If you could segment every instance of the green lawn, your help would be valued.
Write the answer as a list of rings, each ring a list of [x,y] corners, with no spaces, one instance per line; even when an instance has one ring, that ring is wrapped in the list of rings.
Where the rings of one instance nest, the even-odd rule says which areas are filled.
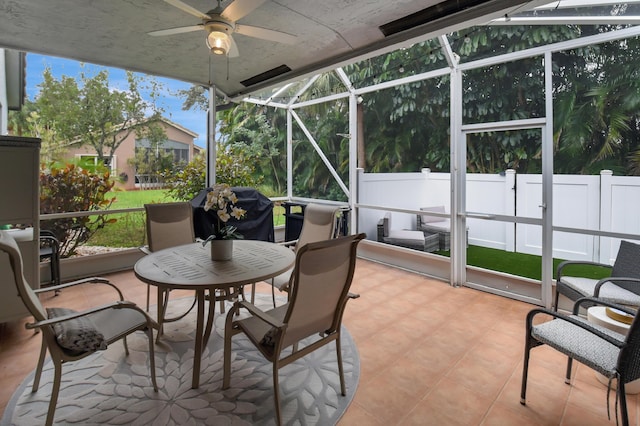
[[[145,220],[144,211],[132,213],[109,215],[109,219],[115,219],[115,222],[107,224],[103,229],[97,231],[88,242],[87,245],[114,247],[139,247],[145,245]],[[112,194],[117,199],[112,204],[111,209],[120,209],[142,207],[148,203],[170,202],[175,200],[167,195],[166,190],[143,190],[141,191],[117,191]],[[280,206],[274,206],[274,226],[284,225],[285,221],[284,214],[284,208]]]
[[[467,250],[467,263],[470,265],[492,270],[530,278],[537,280],[541,280],[541,257],[522,253],[506,252],[501,250],[477,246],[470,245]],[[608,276],[610,272],[610,269],[595,267],[582,266],[570,266],[565,271],[575,273],[581,276],[598,279]],[[555,277],[557,266],[564,260],[553,258],[553,272]],[[449,257],[449,251],[438,253]]]

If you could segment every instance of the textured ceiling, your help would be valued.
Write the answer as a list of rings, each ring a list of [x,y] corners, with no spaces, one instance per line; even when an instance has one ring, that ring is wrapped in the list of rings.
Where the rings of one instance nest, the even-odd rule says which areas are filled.
[[[161,0],[0,0],[0,47],[57,56],[163,76],[203,85],[213,84],[226,95],[235,98],[271,85],[352,61],[399,44],[407,44],[440,34],[446,29],[458,28],[485,21],[516,9],[523,4],[534,5],[520,0],[322,0],[267,0],[237,23],[276,30],[297,36],[297,43],[290,45],[233,34],[240,56],[233,58],[211,55],[205,44],[205,31],[198,31],[153,38],[148,32],[182,26],[200,24],[200,19]],[[439,4],[446,7],[442,17],[386,37],[378,27]],[[291,71],[264,81],[259,81],[247,86],[246,80],[285,64]],[[190,6],[205,13],[217,5],[213,0],[183,0]],[[221,3],[224,8],[229,4],[228,0]]]

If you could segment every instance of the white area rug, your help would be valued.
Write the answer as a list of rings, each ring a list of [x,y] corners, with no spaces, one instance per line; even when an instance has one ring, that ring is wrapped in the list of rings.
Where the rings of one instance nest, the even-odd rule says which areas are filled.
[[[242,334],[233,338],[231,388],[222,392],[224,315],[218,314],[219,303],[216,307],[215,330],[203,355],[199,389],[191,389],[195,324],[195,309],[185,319],[165,325],[165,334],[156,348],[156,363],[159,392],[153,392],[148,367],[148,348],[145,334],[137,333],[129,337],[130,356],[126,356],[121,342],[114,343],[108,349],[81,360],[63,366],[62,384],[55,417],[55,424],[75,425],[113,424],[118,425],[210,425],[275,424],[275,417],[271,366]],[[344,398],[340,391],[335,345],[330,344],[280,370],[280,393],[284,424],[307,425],[334,425],[343,415],[355,394],[360,374],[358,353],[353,339],[343,327],[342,345],[347,394]],[[33,372],[17,389],[3,415],[1,426],[18,425],[42,425],[46,416],[53,377],[52,363],[45,365],[38,392],[32,393]],[[184,312],[193,299],[171,300],[170,309],[175,312]],[[256,295],[258,306],[268,309],[271,305],[271,295]]]

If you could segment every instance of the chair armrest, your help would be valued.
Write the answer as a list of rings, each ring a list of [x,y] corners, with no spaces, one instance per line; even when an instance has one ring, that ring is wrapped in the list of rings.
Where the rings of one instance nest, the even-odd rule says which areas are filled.
[[[83,279],[74,281],[58,285],[34,290],[34,293],[39,294],[54,291],[58,291],[62,289],[78,285],[85,284],[104,284],[109,286],[115,289],[120,297],[120,301],[124,301],[123,295],[120,289],[108,280],[104,278],[98,277],[91,277]]]
[[[384,225],[383,223],[384,219],[380,219],[377,224],[377,241],[380,242],[384,242]]]
[[[556,280],[559,280],[561,278],[563,269],[567,266],[574,265],[581,265],[598,267],[602,267],[610,269],[613,269],[613,266],[611,265],[595,262],[583,261],[562,261],[558,266],[556,272]]]
[[[616,282],[622,281],[629,282],[634,282],[638,284],[638,294],[640,294],[640,278],[626,277],[609,277],[601,279],[597,282],[594,288],[594,297],[599,297],[600,288],[606,283],[610,283],[616,286]]]
[[[276,243],[279,245],[287,247],[291,247],[296,245],[298,241],[298,239],[296,239],[294,240],[287,241]]]
[[[549,310],[545,308],[535,308],[527,314],[526,321],[527,336],[530,336],[534,317],[539,314],[543,314],[551,316],[556,320],[563,320],[583,329],[605,340],[618,348],[622,347],[625,343],[624,341],[620,341],[609,335],[604,333],[592,326],[577,319],[575,315],[570,316],[554,311]]]
[[[285,324],[273,317],[267,313],[261,310],[254,305],[246,301],[240,301],[239,303],[240,307],[246,308],[251,314],[263,321],[277,328],[281,328],[285,326]]]
[[[621,305],[602,299],[595,297],[584,297],[579,299],[574,303],[573,314],[577,316],[579,312],[582,305],[597,306],[604,306],[616,309],[626,313],[630,315],[636,315],[637,311],[633,309],[626,306]]]
[[[74,312],[76,313],[66,315],[26,324],[26,328],[29,329],[39,328],[57,323],[79,318],[94,313],[110,309],[121,309],[125,308],[138,310],[146,316],[149,323],[149,319],[152,324],[151,325],[155,324],[154,328],[158,328],[158,325],[142,310],[138,306],[132,302],[126,301],[118,301],[92,308],[79,312]]]

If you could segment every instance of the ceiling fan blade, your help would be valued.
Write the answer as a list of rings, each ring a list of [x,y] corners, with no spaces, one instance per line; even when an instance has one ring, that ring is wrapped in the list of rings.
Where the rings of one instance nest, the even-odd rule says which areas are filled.
[[[297,37],[286,33],[268,29],[252,26],[237,24],[236,23],[235,32],[241,34],[251,37],[287,44],[295,44],[297,41]]]
[[[234,22],[238,20],[247,15],[266,1],[267,0],[235,0],[228,6],[224,10],[221,14],[222,17],[226,19]]]
[[[163,0],[167,3],[185,12],[197,17],[201,19],[210,19],[209,15],[206,14],[179,0]]]
[[[151,36],[164,36],[177,34],[190,32],[202,30],[203,26],[202,24],[198,24],[198,25],[179,27],[174,28],[155,31],[150,32],[146,33]]]
[[[228,57],[238,57],[239,55],[239,51],[234,39],[232,38],[234,37],[230,37],[230,45],[228,55]]]

